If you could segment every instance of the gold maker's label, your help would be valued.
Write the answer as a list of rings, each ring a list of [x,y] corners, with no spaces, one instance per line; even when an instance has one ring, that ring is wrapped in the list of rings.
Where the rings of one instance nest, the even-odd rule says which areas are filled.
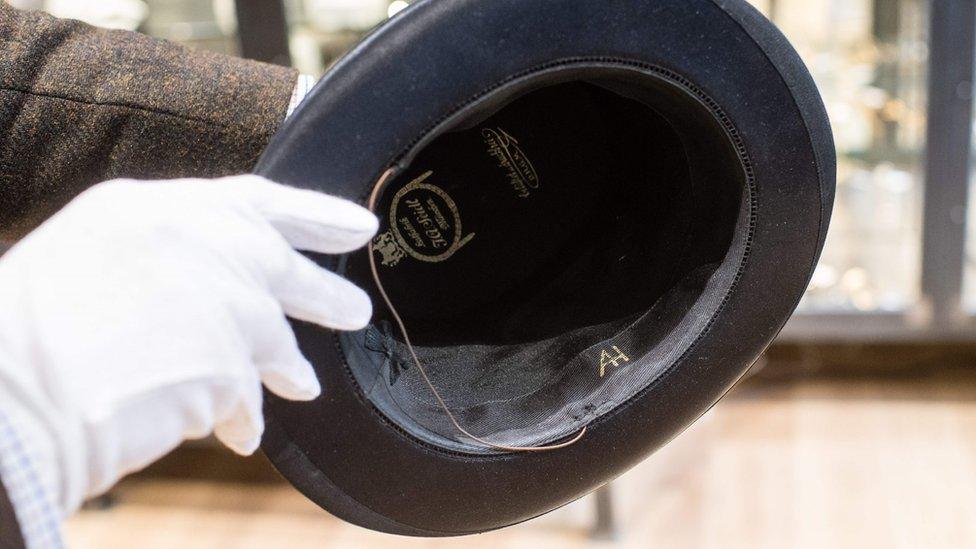
[[[476,235],[463,233],[461,215],[455,202],[442,188],[427,182],[433,172],[428,171],[398,191],[392,201],[389,212],[390,229],[374,238],[373,247],[381,256],[382,265],[394,266],[407,256],[423,262],[435,263],[447,260],[471,240]]]
[[[499,167],[505,171],[509,184],[519,197],[526,198],[531,194],[532,190],[538,189],[540,185],[540,179],[538,173],[532,163],[525,154],[515,138],[500,128],[484,128],[481,133],[488,148],[488,152],[498,163]]]

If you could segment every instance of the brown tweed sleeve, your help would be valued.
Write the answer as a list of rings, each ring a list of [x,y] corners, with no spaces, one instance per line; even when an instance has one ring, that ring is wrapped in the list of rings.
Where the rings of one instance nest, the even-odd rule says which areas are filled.
[[[125,177],[151,179],[194,176],[212,177],[249,171],[284,117],[297,76],[294,70],[198,51],[130,32],[97,29],[76,21],[60,20],[41,13],[15,10],[0,0],[0,241],[14,242],[90,185],[110,178]]]

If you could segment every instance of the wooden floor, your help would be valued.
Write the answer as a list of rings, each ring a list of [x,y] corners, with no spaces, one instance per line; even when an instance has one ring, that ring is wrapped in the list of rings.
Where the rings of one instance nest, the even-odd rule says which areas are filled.
[[[124,484],[117,492],[120,504],[108,511],[84,511],[66,525],[68,544],[75,549],[127,547],[153,548],[440,547],[569,547],[751,548],[957,548],[976,547],[976,375],[941,375],[879,380],[835,379],[746,382],[678,440],[614,483],[621,535],[615,543],[589,539],[593,503],[587,499],[535,521],[496,533],[455,540],[416,540],[375,534],[343,523],[318,510],[287,486],[272,483],[245,484],[137,479]]]

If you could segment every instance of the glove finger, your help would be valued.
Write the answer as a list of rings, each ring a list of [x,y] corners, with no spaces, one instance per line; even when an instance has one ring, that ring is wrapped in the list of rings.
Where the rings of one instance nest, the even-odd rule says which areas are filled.
[[[258,176],[246,176],[235,179],[234,192],[242,195],[288,242],[293,248],[327,254],[347,253],[365,246],[378,230],[378,220],[370,211],[352,202],[319,192],[294,188],[274,183]]]
[[[368,295],[360,288],[336,274],[322,268],[307,258],[293,251],[289,269],[271,281],[271,292],[278,300],[286,315],[295,319],[311,322],[329,328],[343,330],[356,330],[364,328],[368,323],[372,315],[372,305]]]
[[[256,342],[256,349],[254,360],[264,384],[270,391],[285,399],[301,401],[313,400],[321,394],[321,387],[311,364],[301,353],[296,338],[281,309],[276,307],[276,317],[265,326],[260,341]]]
[[[245,456],[252,455],[260,445],[261,439],[264,429],[264,421],[262,411],[262,389],[260,380],[255,379],[235,384],[230,390],[234,391],[234,395],[227,395],[232,403],[227,409],[215,426],[214,434],[218,440],[236,453]]]

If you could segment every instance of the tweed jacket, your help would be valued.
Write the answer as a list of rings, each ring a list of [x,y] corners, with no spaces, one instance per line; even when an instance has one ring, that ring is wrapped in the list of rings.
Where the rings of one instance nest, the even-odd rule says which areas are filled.
[[[298,73],[291,69],[199,51],[131,32],[99,29],[77,21],[57,19],[42,13],[16,10],[0,0],[0,245],[16,241],[84,189],[100,181],[121,177],[152,179],[199,176],[212,177],[250,171],[284,117]]]

